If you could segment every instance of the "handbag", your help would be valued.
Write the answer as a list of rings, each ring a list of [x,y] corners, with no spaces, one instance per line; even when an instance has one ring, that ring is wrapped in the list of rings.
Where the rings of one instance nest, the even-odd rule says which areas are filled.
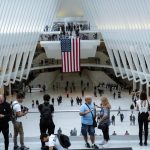
[[[93,120],[93,127],[97,127],[97,123],[93,115],[92,110],[91,112]],[[89,106],[85,103],[87,107],[91,110]]]
[[[106,127],[107,126],[111,123],[108,121],[109,116],[108,118],[106,118],[99,122],[98,129],[104,130]],[[108,112],[108,117],[110,114],[110,109]]]
[[[105,129],[105,128],[107,125],[108,124],[107,119],[103,119],[105,120],[100,121],[98,125],[98,129],[102,129],[101,130]]]

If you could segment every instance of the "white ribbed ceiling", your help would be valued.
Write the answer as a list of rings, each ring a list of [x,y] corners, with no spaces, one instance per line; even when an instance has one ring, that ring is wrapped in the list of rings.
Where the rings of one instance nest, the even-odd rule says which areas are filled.
[[[149,8],[150,4],[150,0],[0,0],[0,54],[1,52],[0,59],[1,74],[0,79],[0,87],[3,83],[7,85],[9,81],[14,82],[23,78],[23,74],[25,73],[24,79],[25,77],[26,79],[29,73],[33,57],[39,36],[41,31],[43,31],[45,25],[53,26],[51,25],[56,17],[82,17],[87,18],[87,21],[90,21],[91,26],[95,26],[99,32],[101,32],[109,54],[116,76],[122,76],[122,78],[127,78],[136,82],[140,82],[143,84],[147,83],[149,86],[150,76],[150,30],[150,10]],[[25,67],[27,71],[24,72]],[[19,72],[19,67],[21,68]]]
[[[36,47],[40,34],[43,30],[45,26],[45,25],[49,24],[51,26],[55,17],[60,4],[60,0],[0,0],[0,54],[1,52],[0,59],[0,65],[1,71],[0,82],[0,86],[4,85],[3,84],[7,85],[11,81],[13,84],[16,80],[20,80],[19,81],[23,78],[27,78],[30,70],[32,61]],[[26,67],[26,71],[24,73],[24,71]]]

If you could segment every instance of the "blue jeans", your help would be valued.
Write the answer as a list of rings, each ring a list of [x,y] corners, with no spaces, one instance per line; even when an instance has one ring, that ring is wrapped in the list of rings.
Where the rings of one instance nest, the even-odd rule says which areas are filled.
[[[94,136],[95,134],[95,129],[93,125],[90,125],[82,124],[81,131],[82,135],[86,137],[89,132],[89,135]]]

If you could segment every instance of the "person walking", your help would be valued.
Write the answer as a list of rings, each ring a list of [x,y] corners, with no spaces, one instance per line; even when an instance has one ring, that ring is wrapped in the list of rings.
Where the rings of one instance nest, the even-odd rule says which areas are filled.
[[[114,100],[116,96],[116,92],[114,91],[113,96]]]
[[[111,121],[112,119],[112,125],[116,126],[115,125],[115,116],[113,114]]]
[[[120,121],[123,122],[124,118],[124,114],[122,112],[120,115]]]
[[[95,143],[95,129],[93,123],[94,125],[94,119],[96,116],[95,107],[93,103],[92,102],[92,98],[90,96],[86,96],[85,99],[85,103],[83,104],[82,105],[80,109],[79,115],[81,116],[81,124],[82,122],[81,132],[84,138],[85,144],[87,148],[91,148],[98,149],[98,147]],[[91,147],[89,143],[88,140],[88,134],[89,132],[91,142],[92,144],[92,145]]]
[[[71,98],[70,103],[71,101],[71,106],[73,106],[74,101],[72,97]]]
[[[139,110],[138,118],[139,130],[139,138],[140,142],[139,145],[142,146],[143,144],[143,125],[144,127],[144,136],[145,138],[144,145],[147,146],[148,134],[148,121],[150,118],[150,116],[148,112],[149,110],[149,100],[147,98],[147,94],[145,92],[141,92],[140,97],[140,98],[137,102],[137,110]]]
[[[133,125],[135,125],[135,115],[133,115],[132,120],[133,118],[132,122],[133,120]]]
[[[99,126],[97,127],[102,130],[103,135],[103,139],[104,138],[102,142],[100,142],[100,145],[103,145],[104,149],[106,146],[106,149],[109,145],[109,139],[110,141],[109,133],[110,117],[110,112],[111,106],[109,102],[107,97],[102,97],[101,100],[101,105],[100,103],[101,108],[100,115],[102,116],[99,124],[100,126],[101,125],[101,127]]]
[[[21,103],[22,103],[24,98],[24,94],[22,93],[17,93],[16,99],[12,104],[13,114],[14,114],[16,119],[15,120],[14,122],[13,120],[14,130],[14,140],[13,138],[14,144],[14,150],[19,150],[17,149],[24,150],[28,150],[29,148],[24,145],[24,137],[23,122],[23,118],[28,112],[28,110],[22,110],[22,108]],[[20,136],[20,143],[21,147],[18,146],[17,141],[18,133]]]
[[[2,133],[4,137],[5,150],[8,150],[9,144],[9,123],[11,116],[11,109],[10,104],[6,102],[6,100],[3,95],[0,95],[0,134],[2,131]]]
[[[133,125],[133,117],[131,113],[130,118],[130,125]]]
[[[33,99],[32,102],[32,108],[34,108],[35,104]]]
[[[119,105],[117,116],[121,113],[121,107]]]
[[[132,103],[130,107],[131,113],[133,113],[134,109],[134,105]]]
[[[52,101],[53,107],[54,105],[54,96],[51,101]]]
[[[53,121],[53,117],[54,109],[53,105],[50,105],[49,100],[50,102],[50,96],[47,94],[46,93],[43,97],[44,103],[39,105],[38,110],[39,108],[40,116],[40,130],[41,134],[43,134],[47,132],[47,130],[49,135],[54,134],[55,126]],[[42,150],[45,149],[45,142],[41,141],[42,146],[41,148]]]

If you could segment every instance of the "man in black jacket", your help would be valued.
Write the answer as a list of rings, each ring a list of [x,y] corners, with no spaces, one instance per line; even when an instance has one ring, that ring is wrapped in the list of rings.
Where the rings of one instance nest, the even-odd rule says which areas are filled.
[[[47,130],[49,135],[54,134],[55,126],[53,121],[53,117],[54,109],[53,105],[50,105],[49,100],[50,100],[50,96],[47,94],[46,93],[43,97],[44,103],[39,105],[39,111],[41,115],[40,116],[40,130],[41,134],[43,134],[47,132]],[[45,144],[46,143],[41,141],[42,145],[41,149],[44,149],[45,145]]]
[[[2,95],[0,95],[0,133],[1,131],[3,135],[5,140],[5,150],[8,150],[9,144],[9,124],[8,122],[10,121],[11,113],[11,109],[10,104],[6,102],[4,96]]]

